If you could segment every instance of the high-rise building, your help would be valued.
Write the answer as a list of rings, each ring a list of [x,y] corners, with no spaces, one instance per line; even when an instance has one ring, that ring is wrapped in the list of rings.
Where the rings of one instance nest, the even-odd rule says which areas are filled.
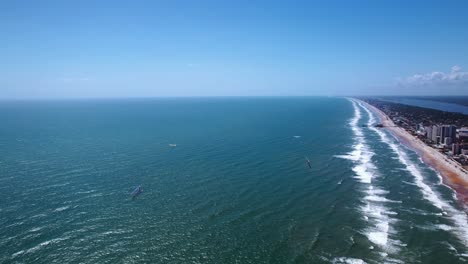
[[[437,125],[433,125],[432,127],[431,140],[436,143],[438,143],[437,137],[441,135],[440,134],[439,127]]]
[[[460,142],[468,142],[468,127],[463,127],[458,130],[458,138]]]
[[[453,143],[452,146],[452,153],[453,155],[457,155],[460,154],[460,145],[457,143]]]
[[[457,127],[453,125],[451,125],[450,128],[450,133],[449,133],[451,138],[453,139],[451,140],[455,140],[456,138],[457,131]]]
[[[430,126],[426,127],[425,128],[426,134],[426,138],[432,140],[432,127]]]
[[[453,140],[456,136],[456,127],[453,125],[444,125],[440,127],[440,133],[441,141],[448,137],[452,138]]]
[[[452,138],[450,137],[445,137],[443,143],[444,141],[444,145],[448,146],[452,144]]]
[[[456,127],[453,125],[444,125],[440,126],[434,125],[432,127],[431,133],[428,132],[427,135],[431,134],[429,135],[432,137],[430,137],[432,141],[438,144],[442,144],[449,145],[453,142],[456,137]]]

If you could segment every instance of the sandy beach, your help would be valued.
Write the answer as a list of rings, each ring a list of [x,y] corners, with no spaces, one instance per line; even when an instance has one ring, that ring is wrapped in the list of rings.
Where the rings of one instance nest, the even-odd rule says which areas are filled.
[[[385,129],[392,133],[401,143],[413,150],[420,156],[424,163],[436,170],[441,176],[444,183],[452,188],[456,191],[458,199],[468,206],[468,172],[462,168],[459,164],[435,149],[427,145],[416,137],[412,135],[404,129],[395,125],[391,119],[379,109],[363,101],[358,100],[364,105],[377,114]]]

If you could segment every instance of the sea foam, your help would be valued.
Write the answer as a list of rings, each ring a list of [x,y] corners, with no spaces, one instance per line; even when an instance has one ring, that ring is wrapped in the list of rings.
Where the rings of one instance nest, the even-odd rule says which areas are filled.
[[[366,262],[365,261],[361,259],[351,258],[339,257],[341,258],[336,258],[332,260],[332,263],[336,264],[340,263],[345,264],[366,264]]]
[[[415,185],[418,186],[424,198],[440,210],[442,213],[441,217],[446,214],[456,227],[452,229],[448,229],[444,226],[439,225],[438,227],[443,230],[450,231],[462,241],[468,247],[468,218],[466,213],[458,210],[447,202],[442,199],[438,193],[425,183],[422,171],[420,169],[398,145],[387,136],[387,134],[374,127],[370,128],[380,136],[382,142],[386,143],[398,157],[398,159],[402,165],[404,165],[414,178]],[[373,118],[374,118],[374,114],[365,106],[361,103],[357,103]]]
[[[391,232],[390,222],[394,221],[387,216],[393,213],[388,210],[384,204],[392,201],[384,197],[388,192],[380,189],[373,185],[374,177],[379,174],[377,168],[372,161],[372,157],[376,154],[368,147],[363,131],[358,124],[362,117],[360,106],[354,100],[350,100],[354,109],[354,115],[349,124],[354,134],[355,143],[351,152],[346,155],[336,156],[354,161],[355,165],[352,169],[355,173],[355,178],[365,185],[365,195],[363,200],[364,204],[361,208],[363,214],[363,218],[370,223],[370,227],[364,233],[371,242],[388,252],[396,252],[397,241],[388,239]],[[375,120],[369,115],[368,125],[371,126]]]

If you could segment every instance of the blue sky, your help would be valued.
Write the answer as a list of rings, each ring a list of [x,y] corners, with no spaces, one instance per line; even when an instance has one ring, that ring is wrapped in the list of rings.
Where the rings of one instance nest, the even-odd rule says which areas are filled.
[[[377,95],[396,94],[433,95],[468,94],[468,1],[462,1],[200,1],[0,1],[0,98],[131,97],[172,96],[232,96]]]

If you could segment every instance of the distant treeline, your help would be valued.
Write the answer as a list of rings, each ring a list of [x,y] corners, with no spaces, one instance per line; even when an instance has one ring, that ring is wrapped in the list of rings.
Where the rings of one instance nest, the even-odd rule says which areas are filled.
[[[468,127],[468,116],[460,113],[446,112],[438,110],[414,106],[412,106],[396,103],[370,98],[360,98],[363,100],[373,105],[382,110],[387,114],[393,116],[397,115],[405,118],[409,120],[414,124],[419,124],[421,123],[425,125],[440,124],[450,124],[454,125],[458,127]]]
[[[404,97],[399,97],[402,98],[409,98],[423,100],[437,101],[440,102],[456,104],[461,105],[468,106],[468,96],[406,96]],[[397,97],[391,96],[394,98],[399,98]]]
[[[468,96],[450,96],[448,97],[419,97],[419,99],[431,100],[435,101],[444,102],[462,105],[468,106]]]

